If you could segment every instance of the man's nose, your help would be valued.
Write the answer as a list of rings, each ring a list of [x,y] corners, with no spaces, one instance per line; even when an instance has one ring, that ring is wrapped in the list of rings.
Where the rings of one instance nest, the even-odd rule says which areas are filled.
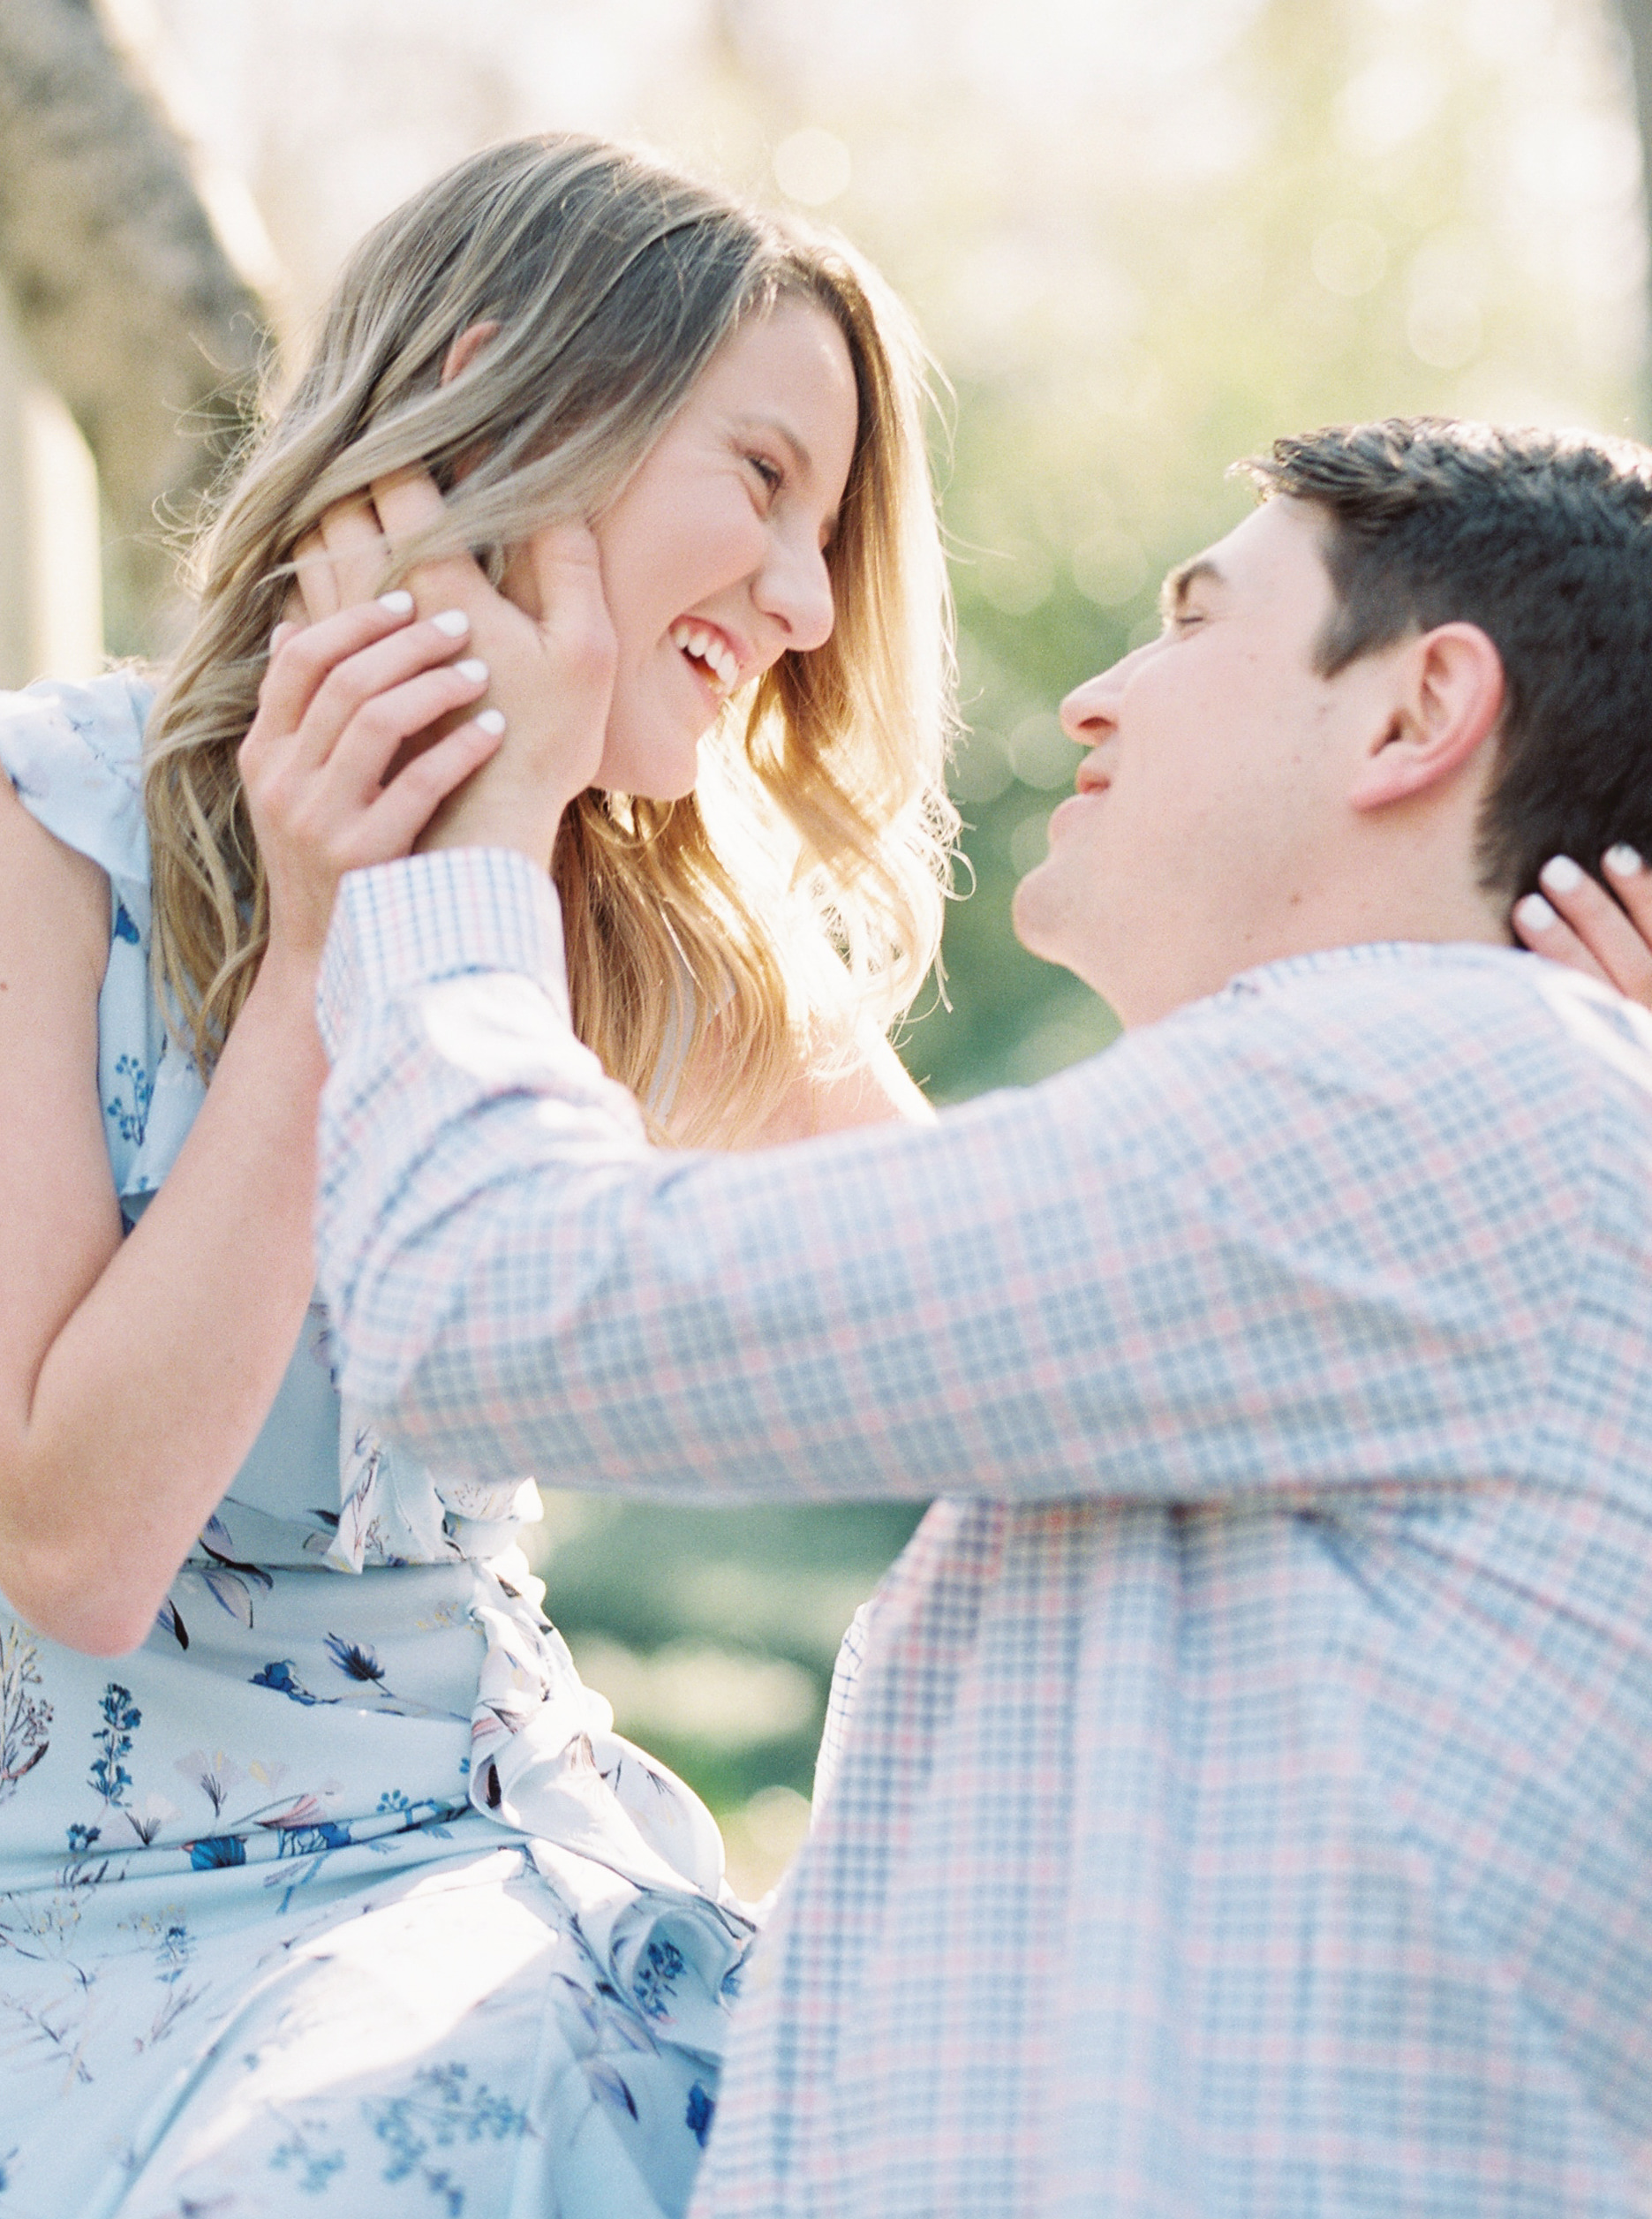
[[[1116,727],[1121,663],[1099,673],[1072,691],[1060,704],[1060,721],[1069,738],[1082,745],[1093,748],[1109,736]]]

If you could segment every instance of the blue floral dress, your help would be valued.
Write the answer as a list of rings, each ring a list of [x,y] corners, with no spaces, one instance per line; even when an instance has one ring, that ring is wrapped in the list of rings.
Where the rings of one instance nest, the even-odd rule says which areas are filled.
[[[421,1469],[356,1423],[334,1391],[326,1317],[313,1308],[266,1426],[138,1652],[110,1663],[55,1646],[0,1607],[0,2219],[246,2219],[295,2211],[464,2219],[649,2219],[682,2211],[712,2117],[726,2017],[751,1927],[723,1884],[717,1828],[689,1788],[613,1732],[608,1706],[579,1681],[517,1543],[539,1506],[531,1483],[493,1485]],[[79,688],[43,683],[0,699],[0,761],[35,818],[108,873],[112,921],[97,1074],[113,1176],[129,1228],[162,1183],[203,1097],[199,1072],[168,1032],[150,987],[148,865],[139,769],[147,688],[124,673]]]

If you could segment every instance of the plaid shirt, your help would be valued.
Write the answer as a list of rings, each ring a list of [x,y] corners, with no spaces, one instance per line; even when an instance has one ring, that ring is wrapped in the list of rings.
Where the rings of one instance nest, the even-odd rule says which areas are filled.
[[[1531,956],[1489,947],[1365,947],[1279,962],[1036,1089],[982,1098],[924,1128],[878,1128],[743,1158],[651,1151],[631,1106],[569,1033],[554,898],[520,858],[479,851],[430,856],[346,880],[322,996],[336,1063],[324,1113],[323,1280],[343,1342],[343,1389],[429,1460],[685,1499],[941,1498],[876,1599],[824,1804],[754,1967],[695,2212],[843,2218],[1631,2214],[1652,2204],[1652,1033],[1617,999]]]

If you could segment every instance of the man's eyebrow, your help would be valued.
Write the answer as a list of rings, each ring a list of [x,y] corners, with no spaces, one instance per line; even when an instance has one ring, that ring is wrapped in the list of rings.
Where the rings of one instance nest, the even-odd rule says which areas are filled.
[[[1189,590],[1196,584],[1206,581],[1218,585],[1226,583],[1223,572],[1214,560],[1207,556],[1200,556],[1185,562],[1167,575],[1160,589],[1159,608],[1161,617],[1167,619],[1182,613]]]

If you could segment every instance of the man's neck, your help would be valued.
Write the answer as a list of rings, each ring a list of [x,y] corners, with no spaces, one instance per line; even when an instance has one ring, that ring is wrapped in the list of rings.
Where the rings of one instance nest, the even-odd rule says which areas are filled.
[[[1245,971],[1293,957],[1377,942],[1469,943],[1506,947],[1512,945],[1505,902],[1458,879],[1428,885],[1422,873],[1407,869],[1399,883],[1384,884],[1375,875],[1304,892],[1283,906],[1264,908],[1239,929],[1209,935],[1191,934],[1182,951],[1143,970],[1125,992],[1110,992],[1105,981],[1094,982],[1129,1030],[1150,1023],[1215,992]]]

